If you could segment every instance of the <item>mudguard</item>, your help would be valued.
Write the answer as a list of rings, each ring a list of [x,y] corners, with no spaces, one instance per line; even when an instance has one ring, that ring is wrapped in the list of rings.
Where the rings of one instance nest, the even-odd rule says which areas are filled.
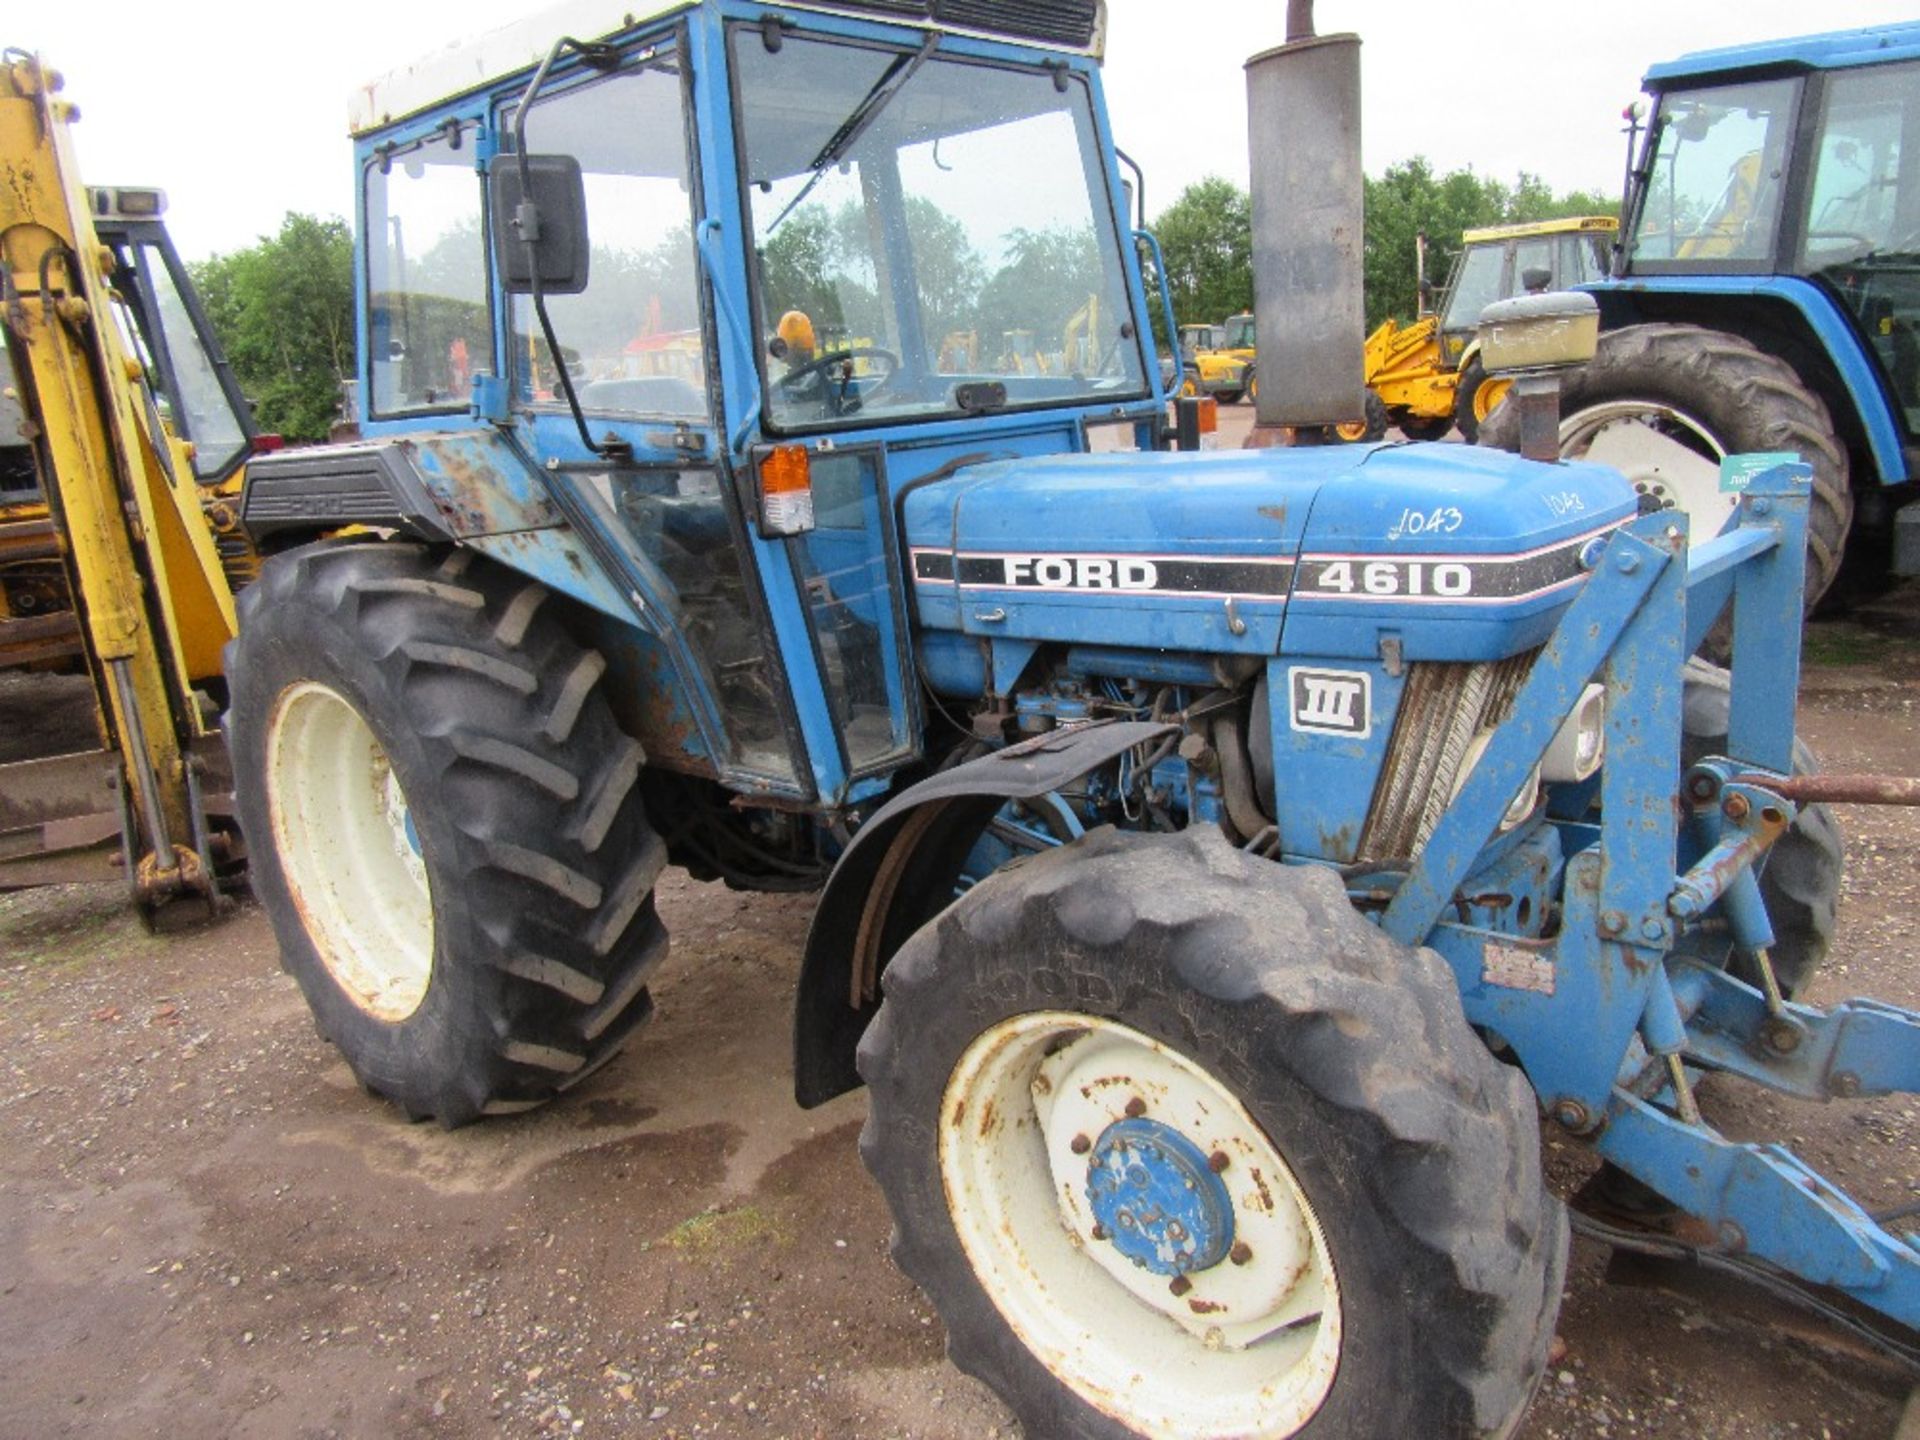
[[[860,1037],[879,1008],[879,975],[904,940],[951,902],[962,863],[991,818],[1007,801],[1037,798],[1139,746],[1154,744],[1179,727],[1156,722],[1106,721],[1050,732],[934,775],[896,796],[863,825],[831,874],[809,931],[796,1000],[794,1040],[795,1095],[800,1106],[810,1109],[859,1086],[854,1054]]]

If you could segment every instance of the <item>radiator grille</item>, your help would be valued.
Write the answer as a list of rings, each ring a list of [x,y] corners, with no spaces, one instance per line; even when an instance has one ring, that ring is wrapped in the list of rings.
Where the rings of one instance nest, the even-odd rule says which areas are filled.
[[[1506,721],[1538,651],[1533,651],[1498,662],[1473,664],[1428,662],[1411,665],[1358,853],[1360,860],[1386,860],[1418,855],[1450,801],[1476,734]]]

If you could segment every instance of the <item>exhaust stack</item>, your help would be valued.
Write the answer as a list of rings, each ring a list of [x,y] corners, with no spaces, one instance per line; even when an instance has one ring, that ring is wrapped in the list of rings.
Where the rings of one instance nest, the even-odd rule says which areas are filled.
[[[1257,426],[1307,427],[1364,419],[1363,186],[1360,146],[1360,39],[1356,34],[1312,35],[1310,0],[1293,0],[1288,7],[1288,43],[1253,57],[1246,65],[1252,162],[1251,179],[1253,262],[1258,365]]]

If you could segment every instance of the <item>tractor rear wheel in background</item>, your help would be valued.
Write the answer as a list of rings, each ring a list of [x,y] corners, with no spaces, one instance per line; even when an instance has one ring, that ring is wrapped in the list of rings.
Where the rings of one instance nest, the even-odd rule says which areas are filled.
[[[1456,386],[1454,410],[1452,424],[1458,428],[1467,443],[1476,443],[1482,426],[1504,398],[1511,384],[1509,380],[1488,378],[1479,356],[1475,355],[1460,372]]]
[[[1612,465],[1634,483],[1644,511],[1678,508],[1687,512],[1694,544],[1718,534],[1737,505],[1738,494],[1720,489],[1719,462],[1727,453],[1795,452],[1813,467],[1813,490],[1809,512],[1806,605],[1810,611],[1838,572],[1853,514],[1847,459],[1825,405],[1785,362],[1732,335],[1696,326],[1664,323],[1632,326],[1602,333],[1594,359],[1569,377],[1562,388],[1560,442],[1562,456]],[[1519,447],[1519,422],[1514,407],[1504,407],[1488,418],[1480,443],[1511,450]],[[1708,649],[1724,654],[1724,642]]]
[[[637,782],[644,757],[596,688],[606,662],[564,632],[547,589],[464,552],[388,543],[326,543],[272,557],[240,600],[241,631],[226,655],[233,700],[227,723],[241,817],[252,848],[254,884],[322,1034],[334,1043],[362,1083],[416,1118],[436,1117],[448,1126],[549,1101],[613,1056],[652,1010],[645,982],[667,950],[651,894],[666,853],[643,813]]]
[[[1541,1180],[1536,1102],[1522,1074],[1496,1062],[1463,1018],[1452,971],[1431,951],[1402,948],[1358,916],[1333,874],[1253,859],[1203,830],[1154,836],[1106,829],[999,869],[914,935],[885,972],[885,1000],[859,1051],[872,1102],[861,1152],[892,1208],[895,1260],[941,1310],[954,1363],[996,1388],[1032,1436],[1092,1438],[1509,1435],[1537,1384],[1552,1333],[1566,1257],[1566,1217]]]

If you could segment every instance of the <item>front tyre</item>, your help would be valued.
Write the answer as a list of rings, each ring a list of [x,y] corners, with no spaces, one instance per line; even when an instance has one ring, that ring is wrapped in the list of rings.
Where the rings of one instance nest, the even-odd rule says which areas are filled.
[[[434,553],[410,544],[325,543],[271,558],[240,600],[241,632],[226,656],[233,697],[228,723],[242,825],[253,842],[254,884],[322,1034],[336,1044],[360,1081],[416,1118],[436,1117],[449,1126],[541,1104],[610,1059],[651,1011],[645,982],[667,950],[651,891],[665,857],[638,799],[641,747],[620,731],[597,685],[606,663],[566,635],[546,589],[462,551]]]
[[[1566,1256],[1565,1217],[1541,1184],[1534,1102],[1522,1076],[1496,1063],[1464,1021],[1451,972],[1430,952],[1403,949],[1355,915],[1336,877],[1249,859],[1206,832],[1149,836],[1106,830],[999,870],[914,936],[886,971],[886,1000],[859,1051],[873,1103],[861,1150],[893,1210],[896,1260],[942,1311],[954,1363],[995,1387],[1033,1436],[1097,1438],[1505,1436],[1516,1426],[1544,1364]]]
[[[1835,932],[1844,865],[1844,839],[1836,817],[1826,803],[1801,804],[1792,825],[1768,849],[1758,873],[1759,887],[1776,940],[1769,956],[1777,979],[1788,999],[1806,990],[1828,955]],[[1696,658],[1689,661],[1683,673],[1683,766],[1691,766],[1706,756],[1726,753],[1731,697],[1729,672]],[[1795,739],[1793,770],[1797,776],[1818,772],[1819,760],[1803,741]],[[1737,954],[1731,967],[1737,977],[1757,987],[1762,981],[1750,957]]]

